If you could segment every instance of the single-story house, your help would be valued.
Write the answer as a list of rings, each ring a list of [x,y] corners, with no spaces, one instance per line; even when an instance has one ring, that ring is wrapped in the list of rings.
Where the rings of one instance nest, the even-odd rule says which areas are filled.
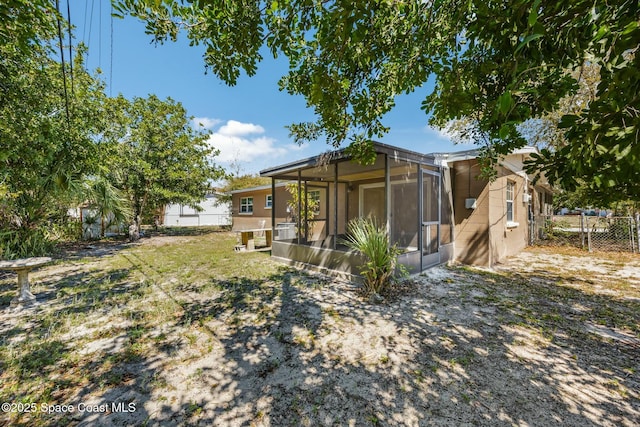
[[[286,182],[280,182],[275,185],[275,190],[269,185],[253,187],[245,189],[235,190],[229,192],[232,197],[231,205],[232,223],[232,231],[239,231],[253,229],[271,228],[272,220],[272,216],[275,215],[275,220],[277,224],[286,223],[291,223],[292,219],[292,215],[287,206],[287,201],[290,197],[290,193],[286,190]],[[274,198],[280,202],[274,207],[273,202]]]
[[[531,179],[523,170],[523,163],[536,149],[530,148],[515,151],[500,162],[497,179],[491,182],[479,178],[478,151],[424,154],[375,142],[376,161],[369,166],[354,162],[344,149],[260,171],[261,175],[272,178],[272,185],[232,191],[232,214],[235,230],[266,227],[273,228],[272,256],[288,261],[353,274],[362,260],[358,254],[348,250],[342,243],[349,220],[356,217],[371,217],[388,227],[391,243],[404,250],[397,260],[414,273],[435,265],[454,260],[469,264],[492,265],[524,248],[529,240],[529,217],[535,212],[550,211],[550,188],[542,180],[534,186]],[[304,205],[308,198],[316,201],[311,216]],[[298,209],[292,209],[292,199],[298,200]],[[298,191],[298,197],[293,198],[292,191]]]
[[[186,205],[178,204],[170,204],[165,206],[163,211],[160,215],[160,224],[167,226],[185,227],[192,226],[227,226],[231,225],[231,213],[228,202],[220,201],[221,194],[213,192],[206,195],[202,202],[198,203],[199,209]]]
[[[524,170],[524,163],[537,149],[533,147],[524,147],[502,158],[496,170],[497,174],[495,181],[479,179],[480,167],[478,160],[478,149],[453,153],[439,154],[448,169],[451,177],[455,235],[455,253],[454,260],[467,264],[490,266],[500,262],[509,256],[516,254],[527,246],[531,240],[533,215],[550,215],[552,211],[552,190],[543,176],[534,186],[532,178]]]

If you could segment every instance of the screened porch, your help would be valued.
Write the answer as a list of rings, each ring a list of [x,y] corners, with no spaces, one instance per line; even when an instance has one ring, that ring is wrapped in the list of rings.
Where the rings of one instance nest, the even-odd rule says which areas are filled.
[[[357,268],[363,261],[357,253],[348,250],[343,243],[349,221],[357,217],[369,217],[389,230],[390,242],[403,250],[398,261],[414,273],[448,260],[453,256],[451,193],[448,170],[439,165],[434,157],[374,142],[376,154],[375,162],[369,166],[356,163],[342,150],[261,171],[261,175],[272,178],[273,205],[286,209],[286,221],[276,217],[276,209],[273,210],[271,225],[273,231],[272,256],[294,263],[306,264],[348,274],[358,274]],[[275,186],[282,181],[287,183],[287,200],[276,200]]]

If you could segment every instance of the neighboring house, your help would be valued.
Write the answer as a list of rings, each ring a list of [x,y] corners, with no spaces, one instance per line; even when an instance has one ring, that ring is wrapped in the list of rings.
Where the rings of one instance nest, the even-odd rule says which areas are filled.
[[[276,224],[286,223],[287,224],[291,223],[292,217],[287,207],[287,201],[290,197],[284,181],[275,185],[275,191],[276,197],[279,202],[274,211],[273,206],[273,189],[271,185],[260,186],[237,190],[230,191],[232,198],[231,206],[232,222],[232,230],[236,231],[265,228],[271,228],[272,220],[272,216],[275,215]]]
[[[404,251],[397,260],[412,272],[418,272],[435,265],[454,260],[469,264],[492,265],[524,248],[529,241],[529,218],[535,214],[551,212],[551,189],[542,178],[534,187],[531,179],[523,170],[523,162],[535,152],[535,148],[523,148],[504,158],[498,166],[498,178],[492,182],[479,178],[478,150],[455,153],[423,154],[379,143],[373,143],[377,156],[374,164],[365,166],[356,163],[342,150],[263,170],[260,175],[272,178],[273,185],[232,191],[234,230],[268,227],[274,229],[271,255],[287,261],[355,274],[362,258],[342,245],[349,219],[360,217],[371,217],[381,224],[387,224],[391,242]],[[292,181],[320,203],[311,221],[293,217],[286,207],[291,196],[284,186]]]
[[[179,227],[198,226],[227,226],[231,225],[231,214],[228,203],[219,201],[221,195],[217,193],[206,194],[205,199],[197,205],[202,209],[199,210],[187,205],[176,204],[172,204],[165,206],[160,223],[165,226],[175,226]]]

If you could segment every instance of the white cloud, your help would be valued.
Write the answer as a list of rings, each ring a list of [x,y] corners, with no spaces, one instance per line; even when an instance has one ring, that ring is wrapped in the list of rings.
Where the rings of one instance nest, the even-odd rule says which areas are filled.
[[[301,151],[306,149],[311,145],[308,143],[304,143],[300,144],[290,144],[286,145],[287,150],[295,152],[296,151]]]
[[[465,137],[461,134],[459,130],[454,130],[452,126],[454,122],[449,122],[445,127],[441,129],[427,125],[423,129],[426,134],[433,138],[441,140],[445,140],[449,142],[455,142],[456,144],[469,145],[473,145],[473,140]]]
[[[204,117],[193,117],[192,121],[194,128],[198,129],[198,128],[202,127],[205,129],[211,129],[221,122],[221,120],[219,119]]]
[[[258,125],[230,120],[228,122],[209,137],[209,144],[220,151],[216,159],[218,162],[232,162],[238,160],[245,164],[258,160],[283,156],[290,152],[292,148],[278,147],[275,139],[264,135],[259,135],[265,132],[263,127]]]
[[[448,126],[444,128],[439,128],[428,125],[426,125],[423,129],[424,132],[431,136],[433,136],[437,138],[442,139],[450,140],[453,135],[450,132]]]
[[[265,132],[264,127],[250,123],[244,123],[234,120],[230,120],[219,129],[217,133],[223,135],[232,137],[235,136],[241,136],[255,134],[261,134]]]

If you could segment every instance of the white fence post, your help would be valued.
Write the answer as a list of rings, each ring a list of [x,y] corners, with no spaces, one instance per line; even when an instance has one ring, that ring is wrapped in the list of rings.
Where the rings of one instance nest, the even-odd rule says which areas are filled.
[[[629,216],[628,221],[628,226],[629,238],[630,248],[632,253],[635,253],[635,241],[634,218]]]

